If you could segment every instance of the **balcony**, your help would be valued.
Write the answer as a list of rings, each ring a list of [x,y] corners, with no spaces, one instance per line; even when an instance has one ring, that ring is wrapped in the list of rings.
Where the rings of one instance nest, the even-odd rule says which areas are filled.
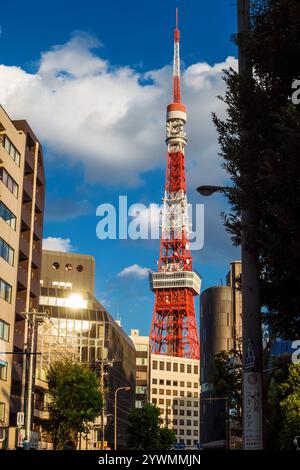
[[[31,225],[31,205],[29,204],[23,204],[22,207],[22,222],[24,222],[24,224],[22,224],[22,231],[26,231],[26,228],[28,231]]]
[[[20,253],[20,260],[28,259],[29,249],[29,239],[28,232],[22,232],[20,238],[20,244],[19,248],[21,253],[22,251],[22,257]]]
[[[31,151],[28,146],[26,149],[25,156],[25,176],[34,172],[34,146]]]
[[[27,288],[27,286],[28,278],[27,280],[28,274],[28,268],[26,268],[20,262],[18,270],[18,290],[23,290]]]
[[[46,402],[42,400],[36,399],[35,398],[34,405],[34,416],[39,419],[44,420],[49,420],[49,403]]]
[[[33,175],[25,175],[23,182],[23,190],[27,195],[29,199],[32,199],[33,187]]]

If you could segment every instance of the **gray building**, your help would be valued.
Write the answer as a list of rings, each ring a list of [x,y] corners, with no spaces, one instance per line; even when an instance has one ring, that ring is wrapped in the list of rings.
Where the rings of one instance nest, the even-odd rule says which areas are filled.
[[[200,300],[200,326],[201,361],[200,376],[201,387],[200,402],[200,440],[203,445],[209,447],[225,447],[228,443],[230,431],[226,417],[226,397],[217,396],[210,381],[210,377],[213,370],[214,360],[214,355],[222,351],[228,351],[241,348],[242,326],[242,305],[241,292],[239,286],[239,281],[241,273],[241,262],[232,262],[230,271],[227,276],[227,286],[216,286],[206,289],[202,294]],[[233,435],[236,430],[232,430]]]

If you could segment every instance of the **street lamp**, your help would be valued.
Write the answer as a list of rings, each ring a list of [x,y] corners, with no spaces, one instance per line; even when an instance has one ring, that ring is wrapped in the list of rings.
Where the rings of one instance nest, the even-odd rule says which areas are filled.
[[[263,436],[262,381],[263,357],[260,296],[259,275],[257,257],[254,253],[247,248],[245,237],[245,227],[249,226],[253,221],[254,216],[253,211],[243,208],[241,211],[241,222],[242,226],[241,235],[241,249],[242,271],[241,279],[242,283],[242,327],[243,351],[243,449],[263,449]],[[196,189],[201,195],[207,197],[217,192],[230,193],[231,187],[211,186],[201,186]],[[247,412],[252,405],[251,400],[254,401],[254,395],[257,404],[255,413]]]
[[[199,194],[205,197],[211,196],[213,194],[217,192],[224,192],[230,190],[230,188],[228,187],[215,186],[207,185],[202,185],[197,188],[197,192],[199,192]]]
[[[114,450],[117,450],[117,398],[118,392],[122,390],[126,391],[130,391],[131,389],[131,387],[118,387],[115,392],[114,405]]]

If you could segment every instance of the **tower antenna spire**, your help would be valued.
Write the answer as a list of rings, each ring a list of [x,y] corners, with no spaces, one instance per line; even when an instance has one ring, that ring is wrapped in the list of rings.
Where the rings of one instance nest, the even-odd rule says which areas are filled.
[[[176,27],[174,31],[174,50],[173,73],[173,102],[176,103],[180,103],[181,99],[180,88],[180,57],[179,48],[180,36],[180,32],[178,28],[178,8],[176,8]]]

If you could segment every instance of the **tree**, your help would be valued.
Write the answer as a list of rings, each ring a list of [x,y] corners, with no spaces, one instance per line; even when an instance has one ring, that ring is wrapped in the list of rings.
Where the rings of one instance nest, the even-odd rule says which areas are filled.
[[[300,364],[290,364],[279,364],[277,369],[275,364],[275,372],[272,376],[270,381],[268,397],[269,412],[268,425],[268,448],[273,449],[290,450],[294,449],[293,441],[296,435],[300,435]]]
[[[231,211],[224,215],[225,225],[236,245],[240,245],[241,224],[240,215],[242,209],[250,209],[256,216],[254,222],[244,228],[247,248],[258,254],[262,300],[262,304],[266,311],[265,320],[271,327],[273,333],[288,339],[295,339],[300,329],[300,220],[299,216],[300,198],[300,105],[293,104],[290,99],[293,92],[292,85],[295,80],[300,78],[300,62],[294,59],[300,54],[300,4],[298,0],[256,0],[252,9],[250,32],[237,35],[234,39],[250,62],[253,73],[252,77],[242,76],[232,69],[225,71],[224,79],[227,85],[227,90],[223,100],[227,107],[227,120],[221,120],[214,114],[213,119],[218,132],[224,166],[232,179],[232,190],[226,192],[231,205]]]
[[[134,408],[129,412],[128,417],[129,425],[128,429],[129,437],[129,446],[134,449],[151,450],[168,450],[176,441],[175,431],[167,428],[160,428],[160,411],[155,405],[147,403],[141,408]]]
[[[96,374],[88,366],[78,363],[74,364],[71,360],[61,360],[50,365],[47,375],[47,379],[50,398],[50,421],[49,428],[53,437],[54,448],[62,448],[64,443],[67,439],[74,440],[77,444],[78,434],[82,432],[87,433],[90,425],[100,413],[103,405]]]
[[[176,435],[173,429],[172,429],[165,427],[160,429],[160,443],[159,450],[168,450],[174,446],[176,442]]]
[[[227,410],[230,411],[230,418],[240,422],[241,420],[242,398],[242,365],[241,356],[234,350],[229,351],[222,351],[214,356],[214,360],[213,367],[210,378],[210,381],[214,388],[217,396],[218,397],[227,399]],[[227,416],[228,420],[229,416]]]

